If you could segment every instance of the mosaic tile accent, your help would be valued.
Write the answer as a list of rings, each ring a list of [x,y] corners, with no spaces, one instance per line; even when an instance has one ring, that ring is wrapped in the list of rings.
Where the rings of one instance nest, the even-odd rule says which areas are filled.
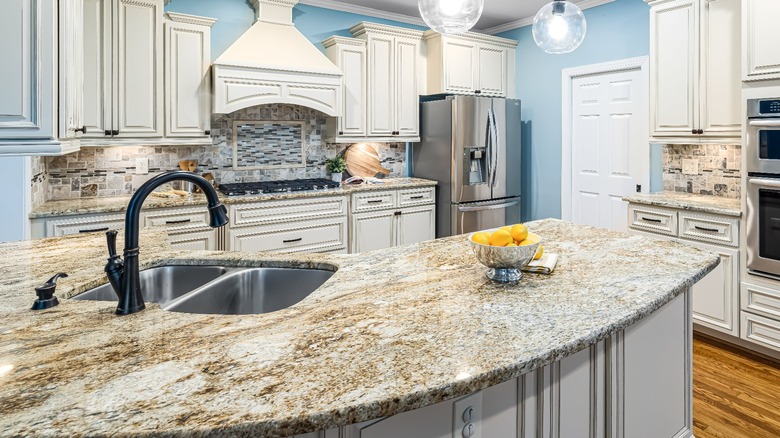
[[[233,135],[234,169],[263,169],[305,167],[306,163],[304,154],[303,141],[304,122],[270,121],[233,121]]]
[[[663,149],[663,187],[665,191],[670,191],[719,196],[729,198],[741,198],[741,145],[665,145]],[[682,159],[696,159],[699,163],[699,173],[695,175],[682,175]]]
[[[45,163],[43,191],[47,200],[73,199],[82,197],[128,195],[149,178],[164,171],[178,169],[179,160],[191,159],[199,161],[199,172],[212,172],[219,183],[284,179],[329,177],[324,161],[342,152],[349,145],[339,144],[327,144],[322,141],[327,116],[323,113],[301,106],[279,104],[256,106],[225,115],[215,115],[212,119],[212,130],[213,146],[145,146],[141,144],[136,146],[110,147],[111,151],[120,150],[121,161],[108,161],[107,147],[86,147],[75,153],[63,156],[46,158]],[[303,139],[302,153],[305,158],[305,167],[289,168],[258,169],[234,168],[233,147],[233,121],[267,121],[301,122]],[[406,149],[404,143],[372,143],[380,156],[382,166],[391,170],[391,177],[405,177],[406,167]],[[150,171],[149,175],[134,175],[135,159],[141,157],[149,158]]]

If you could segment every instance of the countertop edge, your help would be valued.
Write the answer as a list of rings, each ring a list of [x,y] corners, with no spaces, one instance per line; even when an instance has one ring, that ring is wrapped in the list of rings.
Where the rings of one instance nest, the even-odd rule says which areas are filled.
[[[724,207],[710,207],[687,202],[683,200],[672,200],[659,198],[655,199],[649,199],[647,195],[643,196],[626,196],[620,199],[626,202],[638,204],[676,209],[683,210],[700,212],[740,218],[742,217],[742,211]]]

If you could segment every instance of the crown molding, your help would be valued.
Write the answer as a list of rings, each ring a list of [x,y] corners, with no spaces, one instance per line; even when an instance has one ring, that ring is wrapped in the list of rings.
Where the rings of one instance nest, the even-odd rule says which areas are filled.
[[[317,7],[351,13],[390,20],[424,27],[428,27],[420,17],[407,15],[384,11],[367,7],[348,4],[333,0],[300,0],[298,4],[304,4]]]
[[[191,24],[195,25],[212,27],[218,20],[214,18],[193,15],[171,12],[165,12],[164,17],[170,21]]]
[[[481,32],[486,34],[493,35],[527,26],[533,24],[534,16],[530,16],[494,27],[482,30]],[[574,2],[581,10],[583,10],[599,6],[613,2],[614,0],[582,0],[584,1]]]

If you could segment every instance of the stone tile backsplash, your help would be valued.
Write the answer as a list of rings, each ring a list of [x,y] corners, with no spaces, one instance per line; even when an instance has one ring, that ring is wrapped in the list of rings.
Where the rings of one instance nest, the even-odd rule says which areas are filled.
[[[308,108],[291,105],[265,105],[245,109],[226,115],[215,115],[212,120],[212,134],[213,144],[209,146],[144,146],[83,147],[80,151],[64,156],[45,158],[40,167],[39,184],[46,200],[69,199],[82,197],[128,195],[149,178],[164,171],[178,169],[179,160],[198,160],[198,172],[212,172],[217,181],[223,183],[284,179],[328,177],[324,161],[343,151],[349,145],[337,144],[326,144],[322,139],[327,115]],[[279,148],[288,150],[274,151],[277,167],[266,169],[243,169],[234,167],[233,125],[235,121],[297,121],[303,124],[303,143],[287,141]],[[383,167],[391,169],[391,176],[405,176],[406,147],[403,143],[372,143],[379,153]],[[243,167],[253,162],[265,166],[263,145],[253,139],[252,144],[240,144],[238,149],[243,152],[238,164]],[[149,158],[149,175],[134,175],[136,158]],[[282,156],[291,156],[305,159],[305,166],[287,167],[277,159]],[[116,151],[120,152],[118,161],[109,160]],[[294,131],[295,137],[300,138],[300,132]]]
[[[667,191],[683,192],[718,196],[738,199],[741,195],[741,145],[665,145],[663,149],[663,188]],[[682,173],[682,159],[694,159],[698,161],[698,175],[686,175]]]

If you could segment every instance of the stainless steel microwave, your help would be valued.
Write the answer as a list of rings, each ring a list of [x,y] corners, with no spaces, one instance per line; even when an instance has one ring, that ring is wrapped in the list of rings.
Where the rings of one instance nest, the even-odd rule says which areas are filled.
[[[747,113],[747,139],[746,164],[748,173],[772,174],[780,175],[780,97],[770,99],[754,99],[748,100]]]

